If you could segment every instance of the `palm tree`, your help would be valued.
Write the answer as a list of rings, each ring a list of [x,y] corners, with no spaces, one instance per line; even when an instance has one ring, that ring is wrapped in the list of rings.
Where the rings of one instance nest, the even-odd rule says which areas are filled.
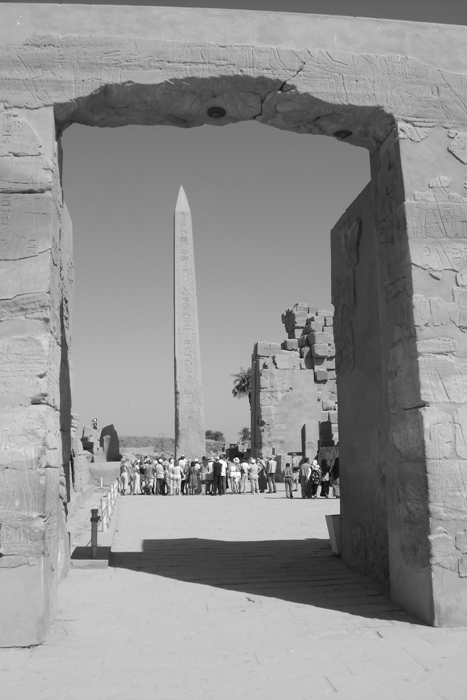
[[[243,427],[238,433],[238,438],[239,436],[241,442],[246,442],[250,440],[251,438],[251,433],[250,428],[246,427]]]
[[[244,369],[241,367],[239,372],[231,375],[234,379],[234,386],[232,392],[233,397],[237,398],[241,398],[248,397],[251,409],[251,367]]]

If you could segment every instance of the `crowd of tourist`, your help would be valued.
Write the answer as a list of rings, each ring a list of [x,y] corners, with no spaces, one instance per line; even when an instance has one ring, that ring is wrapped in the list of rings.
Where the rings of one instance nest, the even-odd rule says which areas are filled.
[[[235,458],[230,460],[222,453],[215,457],[189,460],[183,455],[178,459],[122,456],[120,470],[120,491],[122,495],[224,495],[228,491],[232,494],[242,494],[277,493],[276,480],[278,473],[278,460],[273,456],[267,459],[257,458]],[[303,459],[298,466],[287,461],[281,470],[287,498],[293,498],[295,493],[300,491],[301,498],[318,498],[318,491],[321,486],[320,496],[327,498],[331,495],[340,498],[338,458],[331,469],[323,459],[320,466],[317,459]]]

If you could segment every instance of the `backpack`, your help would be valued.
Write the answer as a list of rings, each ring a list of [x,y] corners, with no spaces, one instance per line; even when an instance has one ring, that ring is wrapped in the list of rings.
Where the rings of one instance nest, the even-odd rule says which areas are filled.
[[[315,484],[319,484],[321,475],[320,470],[314,469],[312,469],[311,472],[310,477],[310,481]]]

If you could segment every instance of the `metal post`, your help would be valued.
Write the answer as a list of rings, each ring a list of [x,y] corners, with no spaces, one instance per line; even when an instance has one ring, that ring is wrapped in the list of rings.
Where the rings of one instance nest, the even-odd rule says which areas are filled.
[[[98,543],[97,545],[98,531],[98,524],[100,520],[98,513],[98,509],[91,509],[91,558],[96,560],[97,556],[97,551]]]

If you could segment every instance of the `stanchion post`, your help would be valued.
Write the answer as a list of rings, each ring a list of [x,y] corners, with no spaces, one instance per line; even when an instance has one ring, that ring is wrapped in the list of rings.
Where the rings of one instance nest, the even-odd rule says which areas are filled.
[[[100,518],[98,513],[98,509],[91,509],[91,559],[97,559],[97,551],[98,543],[97,545],[98,535],[98,525]]]

